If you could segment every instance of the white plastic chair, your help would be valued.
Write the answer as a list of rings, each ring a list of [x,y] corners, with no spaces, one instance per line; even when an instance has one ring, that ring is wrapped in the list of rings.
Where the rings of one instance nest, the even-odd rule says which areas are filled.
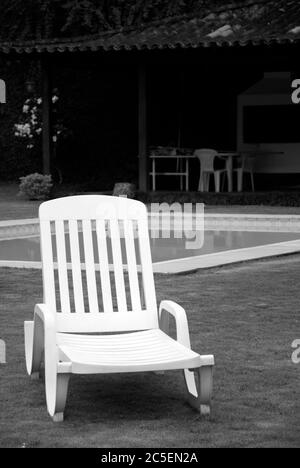
[[[254,176],[255,156],[247,155],[248,154],[243,154],[238,162],[238,167],[233,169],[233,172],[237,173],[237,186],[238,192],[242,192],[243,190],[243,184],[244,174],[249,174],[250,176],[252,191],[255,192]]]
[[[221,175],[226,175],[226,168],[222,169],[215,169],[214,166],[215,159],[218,157],[218,152],[212,149],[197,149],[194,154],[199,159],[200,163],[200,174],[198,187],[198,191],[209,191],[209,187],[210,177],[212,175],[214,176],[215,190],[216,192],[220,192]]]
[[[184,370],[189,402],[205,416],[210,412],[214,356],[201,356],[191,350],[187,318],[184,309],[172,301],[163,301],[157,309],[149,239],[146,207],[142,203],[123,198],[100,196],[78,196],[59,199],[43,203],[39,210],[43,272],[44,303],[35,306],[33,321],[25,322],[25,345],[27,370],[33,379],[39,378],[43,353],[45,364],[45,387],[48,412],[55,422],[63,420],[70,374],[90,374],[159,371],[179,369]],[[169,316],[174,316],[176,323],[177,341],[169,337]],[[113,299],[112,288],[113,276],[116,290],[116,304]],[[58,268],[58,281],[56,286],[54,270]],[[82,268],[86,273],[86,284],[82,277]],[[129,284],[127,296],[125,284],[127,279]],[[109,266],[111,251],[113,260]]]

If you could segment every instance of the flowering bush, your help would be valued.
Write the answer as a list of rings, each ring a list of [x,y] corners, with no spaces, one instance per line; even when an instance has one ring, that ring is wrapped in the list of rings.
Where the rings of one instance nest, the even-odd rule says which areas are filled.
[[[34,173],[20,178],[19,195],[24,195],[30,200],[44,200],[49,198],[53,186],[52,179],[50,175],[43,175],[38,173]]]
[[[33,149],[36,145],[42,133],[42,97],[29,97],[24,103],[19,123],[15,124],[14,129],[14,133],[17,138],[25,139],[27,149]],[[63,124],[58,115],[58,106],[59,96],[55,91],[52,97],[52,105],[53,107],[52,112],[53,116],[52,135],[53,144],[57,144],[58,140],[67,136],[69,132],[67,128]]]

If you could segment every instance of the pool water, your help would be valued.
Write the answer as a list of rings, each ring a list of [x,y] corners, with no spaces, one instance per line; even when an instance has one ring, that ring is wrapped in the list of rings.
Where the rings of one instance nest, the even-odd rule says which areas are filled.
[[[177,259],[209,254],[226,251],[272,244],[296,240],[300,240],[300,233],[263,232],[237,231],[205,231],[202,247],[195,249],[186,249],[186,241],[189,240],[184,238],[178,239],[173,237],[166,239],[162,238],[150,239],[151,244],[152,258],[154,263]],[[0,240],[0,261],[24,261],[39,262],[41,258],[40,255],[40,244],[39,237],[24,238],[4,240]],[[69,248],[67,243],[67,262],[69,255]],[[111,251],[108,256],[111,258]],[[97,257],[94,261],[98,262]],[[79,239],[82,246],[82,240]]]

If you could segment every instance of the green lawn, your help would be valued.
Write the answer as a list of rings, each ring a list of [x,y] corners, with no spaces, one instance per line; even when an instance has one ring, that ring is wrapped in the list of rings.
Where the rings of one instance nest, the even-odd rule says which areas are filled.
[[[42,299],[41,271],[0,269],[0,337],[7,342],[8,364],[0,366],[0,446],[5,447],[87,447],[233,447],[300,447],[300,367],[291,363],[291,342],[300,337],[300,287],[300,255],[267,261],[263,261],[175,276],[156,276],[158,300],[169,298],[176,300],[186,308],[190,325],[192,346],[197,352],[215,353],[216,363],[214,397],[212,417],[210,421],[201,420],[185,402],[183,377],[177,371],[159,377],[152,374],[72,377],[64,422],[55,425],[47,415],[43,382],[31,382],[25,372],[23,341],[23,320],[31,318],[34,304]]]

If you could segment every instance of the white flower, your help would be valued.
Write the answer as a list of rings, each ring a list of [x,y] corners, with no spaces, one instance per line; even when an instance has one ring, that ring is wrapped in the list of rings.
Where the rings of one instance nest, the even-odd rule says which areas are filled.
[[[57,142],[57,137],[55,134],[52,138],[53,142]]]
[[[38,135],[42,132],[42,128],[38,128],[37,127],[36,132]]]
[[[56,103],[59,99],[59,97],[55,95],[52,97],[52,103]]]
[[[42,102],[42,98],[38,98],[37,100],[37,104],[40,105]]]
[[[23,108],[23,113],[28,113],[29,109],[29,105],[24,105]]]

